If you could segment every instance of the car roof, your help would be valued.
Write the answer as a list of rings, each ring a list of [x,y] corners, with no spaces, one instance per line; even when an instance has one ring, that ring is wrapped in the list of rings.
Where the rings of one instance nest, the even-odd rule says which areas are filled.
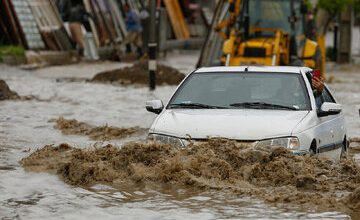
[[[304,73],[311,70],[310,68],[306,67],[285,66],[218,66],[214,67],[204,67],[200,68],[195,71],[197,73],[221,72],[244,72],[246,68],[248,72],[266,72],[287,73],[298,73],[296,74]]]

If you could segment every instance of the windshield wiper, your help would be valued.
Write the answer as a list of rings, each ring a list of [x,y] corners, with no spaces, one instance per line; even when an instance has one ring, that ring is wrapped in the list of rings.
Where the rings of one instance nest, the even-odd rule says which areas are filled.
[[[299,110],[298,108],[290,106],[285,106],[281,105],[273,104],[262,102],[244,102],[242,103],[236,103],[230,104],[230,106],[235,107],[251,108],[255,108],[259,109],[264,108],[269,109],[284,109],[295,110]]]
[[[227,107],[219,106],[214,106],[205,104],[197,103],[174,103],[169,105],[170,108],[183,108],[200,109],[198,108],[205,109],[227,109]]]

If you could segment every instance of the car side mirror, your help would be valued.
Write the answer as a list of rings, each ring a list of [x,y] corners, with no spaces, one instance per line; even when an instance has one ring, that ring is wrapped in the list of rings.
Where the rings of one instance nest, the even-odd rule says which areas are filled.
[[[146,103],[146,107],[147,111],[157,114],[160,114],[161,112],[164,108],[163,102],[160,100],[150,100],[152,101],[147,101]]]
[[[342,110],[342,106],[340,104],[328,102],[324,102],[321,106],[321,107],[317,114],[318,114],[319,117],[324,117],[326,116],[339,114]]]

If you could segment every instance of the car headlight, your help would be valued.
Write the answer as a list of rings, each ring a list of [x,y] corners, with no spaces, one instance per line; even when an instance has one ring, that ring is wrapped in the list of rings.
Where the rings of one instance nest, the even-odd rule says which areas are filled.
[[[149,142],[156,142],[164,144],[167,144],[178,147],[185,147],[185,145],[181,139],[174,137],[164,135],[154,134],[149,134],[147,140]]]
[[[287,137],[285,138],[281,138],[271,139],[260,141],[256,144],[257,147],[261,147],[274,146],[284,147],[290,150],[299,150],[300,146],[300,142],[298,138],[296,137]]]

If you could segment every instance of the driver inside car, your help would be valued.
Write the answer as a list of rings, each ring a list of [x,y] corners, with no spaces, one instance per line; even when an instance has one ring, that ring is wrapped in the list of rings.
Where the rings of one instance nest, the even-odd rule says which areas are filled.
[[[312,85],[313,92],[315,99],[317,108],[320,109],[323,102],[322,95],[322,94],[324,90],[324,81],[320,78],[315,77],[309,72],[310,73],[306,73],[307,78],[311,83],[311,87]]]

